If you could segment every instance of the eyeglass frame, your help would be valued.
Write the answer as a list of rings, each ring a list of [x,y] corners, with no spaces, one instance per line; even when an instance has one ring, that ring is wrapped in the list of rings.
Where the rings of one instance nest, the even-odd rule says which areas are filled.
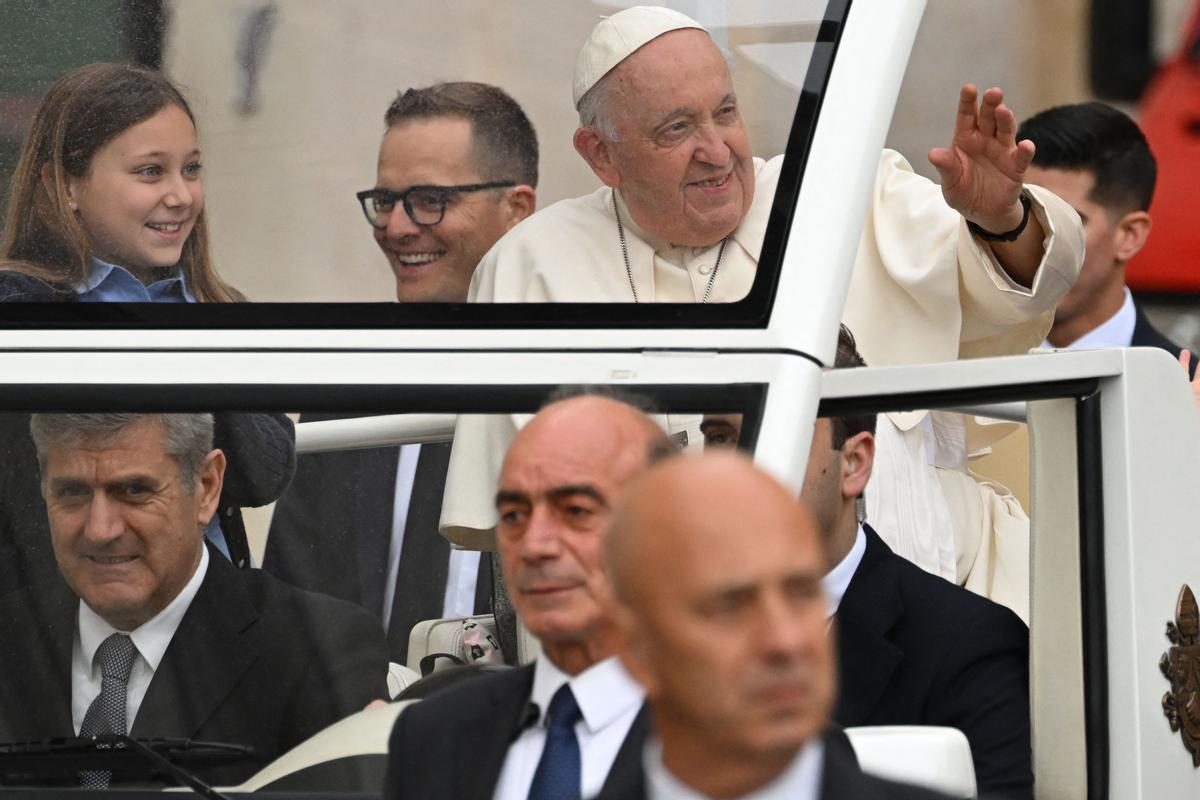
[[[356,195],[365,216],[372,227],[378,230],[386,229],[389,224],[386,220],[382,226],[376,223],[366,205],[368,199],[376,198],[381,196],[392,201],[393,205],[392,214],[395,210],[394,205],[399,200],[410,221],[415,225],[426,227],[436,226],[444,220],[448,200],[454,195],[501,188],[510,188],[518,185],[517,181],[497,181],[484,183],[446,186],[432,185],[414,185],[402,192],[398,192],[384,188],[377,188],[359,191]],[[438,219],[434,222],[428,223],[419,222],[415,217],[409,197],[412,193],[421,191],[435,191],[443,194],[440,205],[441,209]]]

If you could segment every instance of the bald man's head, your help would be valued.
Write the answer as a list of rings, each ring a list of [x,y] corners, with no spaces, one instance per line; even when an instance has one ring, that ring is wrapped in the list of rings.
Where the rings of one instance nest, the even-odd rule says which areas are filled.
[[[611,655],[603,645],[612,629],[601,602],[604,591],[600,554],[612,509],[623,486],[657,457],[674,449],[668,437],[652,420],[633,407],[611,398],[585,395],[549,404],[517,434],[504,460],[497,497],[498,515],[497,542],[503,573],[516,611],[555,663],[567,669],[555,656],[556,650],[581,647],[599,657]]]
[[[614,517],[605,553],[615,591],[621,655],[634,675],[646,686],[668,767],[683,779],[686,773],[719,781],[719,763],[785,765],[804,742],[824,728],[834,699],[833,659],[827,633],[827,605],[820,585],[825,566],[814,521],[792,494],[738,453],[716,453],[667,461],[647,471],[629,486]],[[698,788],[726,791],[736,787],[693,784]]]

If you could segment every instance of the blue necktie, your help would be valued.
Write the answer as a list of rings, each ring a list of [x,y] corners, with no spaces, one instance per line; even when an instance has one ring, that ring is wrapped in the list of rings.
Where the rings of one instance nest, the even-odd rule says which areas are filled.
[[[531,784],[528,800],[578,800],[581,795],[581,757],[579,745],[575,732],[575,725],[582,716],[569,684],[564,684],[556,692],[552,699],[547,713],[548,721],[545,745]]]

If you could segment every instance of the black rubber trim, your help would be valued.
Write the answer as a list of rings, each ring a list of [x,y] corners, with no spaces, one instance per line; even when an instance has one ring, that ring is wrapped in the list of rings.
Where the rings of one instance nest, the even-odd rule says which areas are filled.
[[[1087,396],[1098,391],[1099,378],[1080,378],[1049,382],[1027,383],[940,390],[929,390],[907,393],[892,393],[841,398],[821,399],[817,415],[824,417],[932,409],[977,404]]]
[[[554,329],[668,329],[697,327],[723,329],[765,328],[769,323],[793,215],[823,100],[852,0],[829,0],[814,42],[813,53],[797,103],[754,282],[745,298],[734,303],[478,303],[252,303],[248,304],[58,303],[0,303],[0,329],[166,329],[189,330],[263,329],[312,330],[347,329],[511,329],[532,327]]]
[[[1101,405],[1099,393],[1092,393],[1078,399],[1076,405],[1076,434],[1080,549],[1084,703],[1087,788],[1087,800],[1108,800],[1110,760],[1107,623],[1101,428]]]
[[[4,386],[0,396],[0,411],[41,412],[148,412],[277,411],[392,413],[527,413],[538,409],[561,384],[532,384],[492,386],[478,384],[425,386],[364,384],[73,384],[24,384]],[[713,412],[749,414],[753,420],[761,417],[768,386],[760,383],[713,384],[625,384],[613,382],[604,385],[648,399],[656,409],[682,414]]]

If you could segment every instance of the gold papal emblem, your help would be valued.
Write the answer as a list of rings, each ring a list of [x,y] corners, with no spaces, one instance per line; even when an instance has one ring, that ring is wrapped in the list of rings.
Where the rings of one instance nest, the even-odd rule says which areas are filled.
[[[1191,589],[1185,583],[1178,597],[1174,622],[1167,621],[1166,634],[1173,646],[1160,658],[1160,669],[1171,685],[1170,691],[1163,695],[1162,706],[1172,731],[1180,732],[1185,748],[1191,753],[1194,767],[1200,767],[1200,608]]]

